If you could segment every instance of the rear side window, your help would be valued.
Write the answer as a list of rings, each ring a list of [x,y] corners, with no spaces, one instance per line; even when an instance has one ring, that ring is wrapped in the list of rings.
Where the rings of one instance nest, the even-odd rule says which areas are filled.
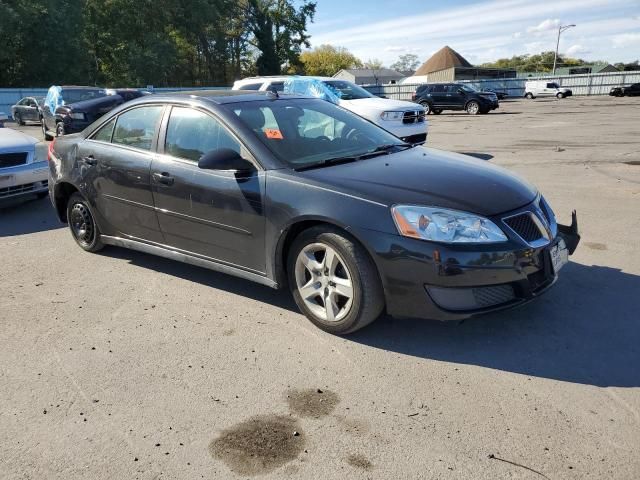
[[[443,93],[445,90],[445,86],[443,85],[434,85],[431,90],[432,93]]]
[[[112,143],[119,144],[146,150],[151,150],[151,148],[157,125],[164,107],[162,106],[146,106],[130,110],[118,116],[113,135]]]
[[[267,90],[272,91],[274,90],[278,92],[283,92],[284,90],[284,82],[280,81],[281,82],[272,82],[267,89]]]
[[[115,117],[103,126],[93,135],[92,139],[98,141],[111,142],[111,139],[115,123]]]
[[[180,107],[173,107],[167,128],[165,144],[165,153],[174,157],[197,161],[204,153],[221,148],[229,148],[240,153],[241,149],[239,143],[222,125],[219,121],[208,115],[195,109]]]
[[[252,90],[256,91],[259,90],[262,85],[262,83],[255,83],[253,84],[247,84],[240,87],[241,90]]]

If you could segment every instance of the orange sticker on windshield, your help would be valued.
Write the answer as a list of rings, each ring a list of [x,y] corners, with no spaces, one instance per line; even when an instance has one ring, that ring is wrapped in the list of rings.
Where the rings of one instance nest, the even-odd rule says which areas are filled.
[[[276,139],[280,140],[283,139],[282,132],[278,129],[265,129],[264,131],[267,138],[270,139]]]

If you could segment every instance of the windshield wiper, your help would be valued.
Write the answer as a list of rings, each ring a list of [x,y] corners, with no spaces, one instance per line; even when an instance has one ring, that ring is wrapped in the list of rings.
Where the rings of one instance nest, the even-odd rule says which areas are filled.
[[[335,165],[353,162],[357,161],[360,158],[357,156],[346,156],[340,157],[331,158],[294,168],[295,171],[302,171],[310,169],[319,168],[326,166]]]
[[[338,157],[331,158],[294,168],[296,171],[300,171],[334,165],[348,163],[375,157],[376,156],[389,154],[389,150],[396,147],[407,149],[413,148],[416,145],[404,143],[396,143],[392,144],[383,144],[370,151],[361,154]]]

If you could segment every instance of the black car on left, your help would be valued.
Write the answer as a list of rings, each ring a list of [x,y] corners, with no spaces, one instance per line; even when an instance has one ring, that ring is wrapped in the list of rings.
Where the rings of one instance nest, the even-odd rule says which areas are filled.
[[[29,96],[21,99],[14,105],[11,108],[12,117],[18,125],[25,125],[26,122],[41,122],[41,108],[44,101],[44,97],[39,97]]]
[[[103,115],[123,103],[148,93],[132,89],[106,89],[95,87],[59,86],[51,86],[42,107],[42,129],[45,139],[49,140],[67,134],[80,132]]]

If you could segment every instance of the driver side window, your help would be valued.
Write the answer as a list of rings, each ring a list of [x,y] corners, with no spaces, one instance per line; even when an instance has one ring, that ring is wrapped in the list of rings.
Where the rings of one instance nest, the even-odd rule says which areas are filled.
[[[345,124],[321,112],[314,110],[303,109],[303,115],[299,118],[298,127],[298,132],[301,137],[313,139],[321,137],[326,137],[331,140],[341,137]]]

